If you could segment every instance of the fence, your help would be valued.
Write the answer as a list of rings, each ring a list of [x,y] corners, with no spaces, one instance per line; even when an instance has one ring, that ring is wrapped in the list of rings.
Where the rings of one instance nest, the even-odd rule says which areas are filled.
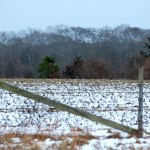
[[[121,86],[119,81],[115,83],[111,82],[107,83],[106,81],[95,81],[93,85],[90,81],[83,81],[83,83],[79,81],[76,82],[75,85],[71,82],[62,81],[52,81],[46,84],[41,81],[37,84],[35,81],[31,82],[21,81],[23,82],[7,82],[20,87],[21,89],[18,89],[1,82],[0,86],[4,89],[15,92],[16,93],[38,101],[43,102],[47,104],[57,108],[80,116],[85,117],[93,121],[101,123],[126,132],[132,134],[136,134],[138,131],[123,124],[130,122],[132,127],[133,124],[137,125],[138,95],[138,91],[137,84],[123,82]],[[20,125],[24,125],[25,126],[35,118],[37,111],[41,116],[37,117],[37,122],[34,123],[39,125],[39,121],[42,115],[43,111],[47,113],[53,113],[57,111],[57,109],[36,103],[33,101],[25,99],[23,97],[13,97],[8,103],[12,103],[11,101],[14,101],[14,98],[18,99],[17,102],[23,106],[20,108],[16,106],[15,111],[20,113],[17,118],[21,117],[22,113],[20,112],[28,113],[30,114],[28,118],[24,118],[20,121]],[[109,120],[116,120],[117,115],[118,111],[120,116],[120,123],[116,123]],[[43,96],[38,96],[26,91],[26,90],[30,91]],[[14,95],[6,91],[6,99],[8,95]],[[66,104],[71,106],[71,107],[61,104],[60,103],[60,98],[62,103]],[[132,119],[127,115],[130,114],[136,119]],[[5,119],[4,123],[5,122],[9,122],[6,118],[10,119],[4,115]],[[54,99],[57,101],[52,101],[49,99]],[[38,89],[42,88],[42,92]],[[149,90],[146,95],[149,95]],[[64,101],[62,100],[61,96],[63,97]],[[19,99],[23,99],[23,104],[21,100]],[[48,96],[50,98],[44,98]],[[98,113],[101,116],[97,116]],[[16,125],[18,125],[17,122],[16,120]],[[115,105],[110,105],[113,103]],[[29,106],[27,109],[27,104]],[[99,117],[103,116],[105,118]],[[111,116],[111,119],[108,117]],[[114,87],[111,89],[110,87]],[[22,89],[26,89],[24,90],[20,90]],[[103,114],[107,114],[105,116]],[[7,107],[10,105],[8,104]],[[11,109],[8,110],[11,111]],[[116,115],[113,114],[116,113]],[[126,109],[129,108],[131,109]]]

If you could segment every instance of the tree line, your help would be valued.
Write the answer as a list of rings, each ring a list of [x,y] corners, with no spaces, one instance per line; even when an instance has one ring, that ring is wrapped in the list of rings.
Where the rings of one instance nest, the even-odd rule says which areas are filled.
[[[35,78],[40,77],[39,67],[44,58],[49,57],[58,65],[58,69],[56,75],[47,76],[47,78],[55,78],[53,77],[62,78],[99,78],[122,79],[136,79],[137,77],[138,67],[141,63],[143,59],[141,52],[146,50],[145,46],[145,42],[148,42],[146,37],[150,37],[150,29],[143,29],[126,25],[117,26],[116,28],[111,28],[107,27],[103,28],[92,28],[70,27],[61,25],[53,27],[48,27],[45,31],[33,29],[28,29],[23,31],[15,32],[0,32],[0,78]],[[148,80],[150,77],[150,59],[148,58],[144,61],[145,71],[145,76]]]

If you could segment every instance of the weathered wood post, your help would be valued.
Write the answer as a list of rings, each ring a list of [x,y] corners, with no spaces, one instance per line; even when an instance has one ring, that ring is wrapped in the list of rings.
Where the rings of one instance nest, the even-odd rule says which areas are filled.
[[[138,116],[138,137],[141,138],[143,137],[143,82],[144,76],[143,78],[144,74],[144,72],[143,74],[144,70],[143,67],[140,67],[139,70],[139,101]]]

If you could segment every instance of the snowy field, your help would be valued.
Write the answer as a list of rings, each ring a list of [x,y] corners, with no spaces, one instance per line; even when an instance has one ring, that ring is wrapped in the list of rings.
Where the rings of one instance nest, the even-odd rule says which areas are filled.
[[[26,98],[9,92],[4,90],[0,89],[0,135],[1,133],[0,142],[0,149],[44,149],[42,150],[64,149],[95,150],[116,149],[120,150],[125,149],[150,149],[150,111],[150,83],[145,81],[144,86],[144,138],[138,139],[120,131],[108,127],[68,113],[60,111],[52,107],[47,106],[43,104],[37,103],[32,100]],[[138,87],[137,83],[133,81],[87,80],[25,80],[14,79],[10,80],[3,80],[10,84],[34,93],[62,103],[91,113],[127,126],[137,129],[138,96]]]

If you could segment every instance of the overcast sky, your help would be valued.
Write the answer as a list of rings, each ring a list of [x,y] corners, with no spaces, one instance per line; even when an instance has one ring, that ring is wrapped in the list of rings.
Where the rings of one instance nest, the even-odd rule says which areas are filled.
[[[18,31],[22,29],[32,28],[41,29],[46,29],[47,26],[53,26],[62,24],[70,26],[90,27],[95,28],[99,28],[107,26],[114,27],[118,25],[125,24],[132,26],[140,27],[141,28],[150,29],[150,0],[0,0],[0,31]]]

